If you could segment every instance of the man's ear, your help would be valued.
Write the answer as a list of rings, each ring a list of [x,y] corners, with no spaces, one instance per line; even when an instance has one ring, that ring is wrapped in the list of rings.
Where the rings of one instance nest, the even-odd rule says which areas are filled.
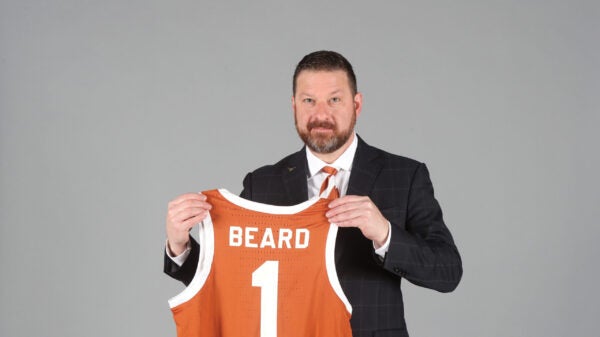
[[[356,113],[357,118],[360,114],[362,110],[362,104],[363,98],[362,93],[358,92],[357,92],[354,97],[354,106]]]

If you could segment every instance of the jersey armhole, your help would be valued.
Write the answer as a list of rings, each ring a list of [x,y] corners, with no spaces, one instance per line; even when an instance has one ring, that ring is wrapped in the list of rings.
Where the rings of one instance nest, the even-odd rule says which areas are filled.
[[[198,242],[200,246],[200,253],[196,270],[196,272],[191,282],[182,292],[168,300],[170,308],[173,308],[186,302],[193,298],[203,287],[209,275],[212,265],[214,253],[214,235],[212,219],[209,212],[206,218],[198,226]]]
[[[337,270],[335,264],[335,247],[337,234],[338,230],[338,226],[334,224],[330,224],[329,231],[327,236],[325,258],[326,267],[327,273],[329,280],[331,286],[338,297],[344,305],[348,313],[352,314],[352,307],[341,286],[339,279],[337,275]]]

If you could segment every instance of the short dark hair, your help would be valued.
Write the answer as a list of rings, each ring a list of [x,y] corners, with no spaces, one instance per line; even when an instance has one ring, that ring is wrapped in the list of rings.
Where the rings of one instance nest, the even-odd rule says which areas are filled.
[[[313,52],[303,57],[296,67],[293,77],[293,95],[295,95],[298,75],[303,71],[331,71],[340,70],[344,71],[347,75],[352,94],[354,95],[358,92],[357,87],[356,78],[351,64],[346,58],[337,52],[322,50]]]

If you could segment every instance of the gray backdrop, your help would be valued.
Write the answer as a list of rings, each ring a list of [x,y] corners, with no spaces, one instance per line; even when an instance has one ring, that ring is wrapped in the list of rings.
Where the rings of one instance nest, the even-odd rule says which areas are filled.
[[[598,218],[599,118],[599,6],[597,1],[337,1],[325,2],[245,1],[216,3],[204,1],[0,1],[0,336],[176,336],[167,300],[184,288],[162,273],[166,202],[184,192],[224,187],[238,194],[244,173],[300,148],[301,144],[294,130],[290,105],[292,69],[304,54],[326,48],[341,52],[354,64],[365,103],[357,128],[360,135],[371,144],[427,163],[447,221],[464,260],[464,278],[455,293],[441,294],[403,282],[407,319],[411,336],[595,336],[599,310]]]

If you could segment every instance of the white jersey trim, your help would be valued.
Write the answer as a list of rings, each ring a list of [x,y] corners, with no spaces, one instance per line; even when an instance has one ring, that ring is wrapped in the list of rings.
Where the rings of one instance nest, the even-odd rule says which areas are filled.
[[[180,293],[172,298],[168,302],[171,309],[192,299],[204,285],[210,273],[212,265],[214,253],[214,238],[213,223],[209,213],[203,222],[199,223],[199,234],[198,239],[201,249],[198,263],[198,267],[191,283]]]
[[[327,237],[325,252],[325,261],[327,273],[329,280],[329,282],[334,291],[345,306],[347,311],[352,315],[352,307],[341,286],[339,279],[337,275],[337,270],[335,264],[335,247],[338,229],[338,226],[334,224],[330,224],[329,231]]]
[[[285,215],[289,215],[298,213],[308,208],[317,202],[321,198],[315,197],[297,205],[285,206],[279,206],[261,203],[242,198],[232,193],[225,189],[218,189],[218,192],[226,199],[232,203],[243,208],[259,212],[271,214]]]

